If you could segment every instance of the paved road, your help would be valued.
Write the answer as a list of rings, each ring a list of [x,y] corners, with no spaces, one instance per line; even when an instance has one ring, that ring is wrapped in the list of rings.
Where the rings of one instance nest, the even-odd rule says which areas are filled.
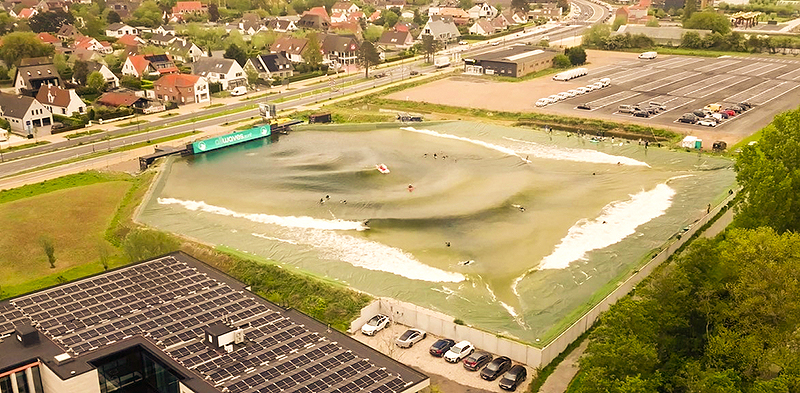
[[[133,126],[65,141],[30,148],[3,154],[6,162],[0,163],[0,177],[10,176],[31,169],[72,159],[98,151],[114,149],[127,145],[139,143],[183,133],[200,128],[210,127],[225,123],[257,116],[259,110],[253,109],[234,114],[122,137],[118,136],[137,132],[137,126]],[[392,83],[399,79],[409,77],[411,69],[423,73],[433,72],[435,68],[424,64],[421,60],[404,64],[399,64],[376,71],[390,75],[384,78],[367,80],[357,84],[341,88],[336,92],[326,92],[295,99],[276,105],[279,110],[291,109],[348,94]],[[537,42],[546,34],[553,41],[578,35],[587,27],[583,25],[574,25],[555,28],[543,34],[518,34],[502,38],[503,46],[481,45],[464,50],[457,46],[447,49],[446,53],[461,52],[463,57],[501,50],[505,46],[520,43]],[[250,105],[261,100],[249,100],[233,104],[206,110],[201,113],[194,113],[175,116],[168,119],[154,121],[147,124],[148,127],[167,126],[175,123]],[[327,87],[321,83],[297,89],[292,91],[268,96],[268,100],[272,101],[284,98],[298,97],[309,92]],[[592,11],[584,20],[594,20],[600,12],[608,12],[602,7],[593,7],[591,2],[584,0],[575,0],[583,9]],[[362,79],[361,73],[338,80],[339,85]]]

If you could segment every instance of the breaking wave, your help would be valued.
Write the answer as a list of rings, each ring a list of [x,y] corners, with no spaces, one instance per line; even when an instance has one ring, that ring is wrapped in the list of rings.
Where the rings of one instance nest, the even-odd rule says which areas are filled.
[[[412,127],[403,127],[400,129],[436,137],[461,141],[485,147],[502,153],[520,158],[523,162],[530,162],[529,160],[519,155],[515,150],[502,146],[482,141],[454,135],[441,133],[435,131],[423,129],[416,129]]]
[[[549,146],[533,142],[506,137],[504,139],[523,144],[514,148],[518,153],[533,156],[538,158],[581,162],[605,164],[618,164],[632,166],[640,166],[651,167],[647,163],[623,156],[612,155],[594,150],[573,148],[565,148],[553,146]]]

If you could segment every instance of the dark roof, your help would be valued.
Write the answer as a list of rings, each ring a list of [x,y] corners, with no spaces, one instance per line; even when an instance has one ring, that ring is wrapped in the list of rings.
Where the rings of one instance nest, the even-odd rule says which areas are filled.
[[[299,28],[316,29],[326,30],[329,26],[329,22],[319,15],[315,14],[304,14],[296,24]]]
[[[96,102],[102,105],[113,107],[127,106],[130,107],[134,106],[134,104],[140,100],[144,100],[145,98],[137,96],[132,93],[106,92],[99,97]]]
[[[206,333],[217,336],[225,334],[231,332],[235,330],[221,322],[217,322],[203,328]]]
[[[110,25],[109,25],[106,30],[112,30],[110,31],[118,30],[126,26],[125,24],[121,23],[114,23]]]
[[[406,31],[402,32],[388,30],[383,32],[378,42],[379,44],[390,45],[405,45],[407,40],[410,38],[410,33]]]
[[[356,51],[359,47],[358,42],[352,37],[341,36],[332,34],[328,34],[323,37],[321,47],[324,53],[339,52],[349,52]]]
[[[285,310],[252,294],[243,284],[208,267],[188,255],[179,252],[5,301],[0,303],[0,337],[7,337],[21,321],[31,321],[41,333],[41,343],[26,348],[14,338],[0,341],[0,373],[25,361],[42,361],[63,380],[92,371],[97,360],[131,348],[146,350],[175,372],[183,385],[197,393],[289,391],[303,392],[348,391],[402,392],[420,390],[427,380],[426,376],[297,311]],[[204,343],[203,328],[223,321],[244,330],[245,343],[234,345],[232,353],[214,349]],[[74,361],[59,364],[52,360],[60,353],[68,353]]]
[[[36,98],[40,103],[52,105],[58,107],[67,107],[70,103],[70,91],[56,86],[44,85],[38,91]]]
[[[275,41],[270,47],[270,51],[279,53],[282,52],[299,55],[304,51],[308,43],[308,39],[304,38],[296,38],[288,36],[279,36]]]
[[[20,64],[20,66],[29,66],[40,65],[53,64],[52,58],[48,57],[35,57],[31,58],[27,58],[21,59]]]
[[[529,61],[534,58],[553,57],[558,53],[551,50],[545,50],[534,48],[524,45],[520,45],[499,51],[486,53],[474,56],[473,59],[477,61],[488,61],[508,63],[520,63]]]
[[[35,100],[31,97],[18,95],[12,95],[4,93],[0,93],[0,111],[6,116],[14,118],[23,118]],[[0,322],[2,322],[1,318]]]
[[[26,66],[20,66],[17,70],[17,74],[21,76],[24,81],[28,84],[28,82],[36,80],[57,78],[59,82],[59,86],[63,84],[55,66],[52,64],[46,64]]]
[[[293,70],[293,67],[290,61],[280,53],[260,55],[257,57],[249,59],[251,63],[255,66],[258,72],[269,72],[271,73],[280,71]],[[280,67],[282,64],[283,68]]]

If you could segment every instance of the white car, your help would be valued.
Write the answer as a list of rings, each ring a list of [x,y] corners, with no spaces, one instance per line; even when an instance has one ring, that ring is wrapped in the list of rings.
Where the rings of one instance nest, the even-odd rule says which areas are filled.
[[[572,90],[570,90],[566,92],[572,96],[575,96],[583,94],[584,93],[576,89]]]
[[[443,356],[446,361],[450,363],[457,363],[471,354],[474,350],[474,346],[468,341],[461,341],[449,349]]]
[[[596,86],[592,85],[588,85],[584,88],[589,92],[596,90],[597,90]]]
[[[571,97],[566,93],[562,92],[563,93],[559,93],[555,95],[558,96],[560,100],[563,100]]]
[[[597,90],[601,89],[606,86],[601,82],[597,82],[592,85]]]
[[[372,317],[367,323],[362,326],[361,331],[365,335],[370,336],[374,336],[377,332],[389,326],[390,324],[390,320],[388,316],[381,314],[379,314]]]
[[[714,127],[718,124],[712,119],[704,119],[706,118],[699,120],[696,124],[698,125],[712,127]]]
[[[547,98],[542,98],[538,100],[537,100],[535,104],[538,107],[543,107],[549,104],[550,104],[550,100]]]
[[[568,91],[561,93],[567,95],[569,97],[573,97],[577,94],[572,90]]]
[[[557,95],[552,95],[548,97],[548,99],[550,102],[551,103],[556,103],[560,101],[562,99]]]
[[[494,41],[496,42],[492,42],[491,45],[492,46],[498,46],[502,43],[499,41]]]
[[[426,337],[426,332],[422,330],[418,329],[409,329],[396,339],[396,346],[403,348],[409,348]]]
[[[584,94],[589,92],[593,90],[586,88],[588,87],[579,87],[576,89],[580,94]]]

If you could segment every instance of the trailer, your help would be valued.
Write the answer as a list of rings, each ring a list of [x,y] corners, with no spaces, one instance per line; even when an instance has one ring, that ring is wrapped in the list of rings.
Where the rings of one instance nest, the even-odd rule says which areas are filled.
[[[435,67],[438,68],[444,68],[450,66],[451,62],[450,63],[450,58],[447,56],[439,56],[435,58],[434,63]]]
[[[584,68],[576,68],[572,69],[556,74],[553,78],[553,80],[560,81],[568,81],[588,74],[588,69]]]

